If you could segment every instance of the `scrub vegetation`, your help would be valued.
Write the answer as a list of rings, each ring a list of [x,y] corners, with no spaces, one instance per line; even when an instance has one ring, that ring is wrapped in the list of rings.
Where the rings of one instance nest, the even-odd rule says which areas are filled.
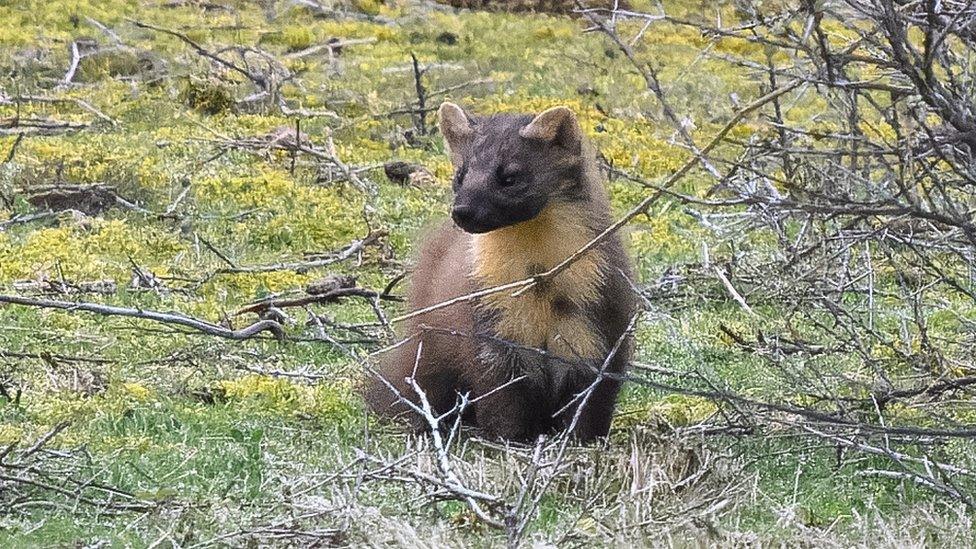
[[[690,1],[607,3],[487,2],[372,1],[25,0],[0,3],[0,546],[712,546],[970,546],[974,534],[976,269],[973,8],[967,3]],[[624,237],[636,262],[644,311],[636,325],[635,359],[608,440],[585,447],[557,434],[527,446],[502,444],[463,430],[444,438],[412,435],[369,414],[360,395],[377,353],[391,344],[412,255],[425,228],[449,213],[451,168],[434,116],[445,99],[478,113],[526,112],[568,105],[602,155],[615,218],[631,215]]]

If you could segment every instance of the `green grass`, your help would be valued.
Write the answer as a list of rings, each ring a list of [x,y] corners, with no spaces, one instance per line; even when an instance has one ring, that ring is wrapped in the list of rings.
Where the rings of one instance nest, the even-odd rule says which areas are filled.
[[[0,5],[0,89],[5,93],[72,97],[86,101],[116,121],[109,125],[71,103],[0,106],[0,118],[31,115],[93,123],[82,133],[25,137],[8,163],[0,164],[0,195],[12,198],[0,219],[32,211],[19,189],[56,182],[108,184],[149,211],[162,212],[191,184],[173,219],[113,208],[92,217],[68,215],[0,230],[0,285],[7,293],[19,280],[114,280],[121,290],[109,296],[83,295],[77,299],[185,313],[218,322],[245,304],[272,293],[294,291],[330,272],[358,274],[360,286],[380,289],[408,263],[421,230],[448,211],[450,166],[436,132],[407,145],[408,116],[374,116],[404,107],[415,98],[409,54],[433,66],[425,77],[428,90],[444,89],[478,78],[492,80],[443,95],[479,112],[540,110],[561,103],[577,110],[585,131],[616,166],[658,182],[688,158],[637,73],[596,34],[580,34],[580,21],[537,15],[433,11],[408,2],[389,2],[378,11],[396,24],[314,18],[308,11],[279,2],[272,20],[254,3],[230,1],[231,10],[115,2],[19,2]],[[107,514],[81,504],[0,511],[0,546],[83,545],[103,540],[114,546],[189,546],[218,538],[233,546],[261,536],[244,531],[291,518],[303,528],[342,528],[345,543],[498,545],[504,538],[475,521],[467,507],[454,501],[426,505],[418,490],[393,482],[358,485],[351,476],[323,482],[355,459],[357,447],[393,454],[425,445],[369,418],[355,390],[366,376],[359,361],[323,342],[255,340],[237,343],[183,333],[143,321],[0,306],[0,351],[98,358],[99,362],[0,357],[0,379],[8,391],[23,391],[17,403],[0,396],[0,448],[15,442],[24,447],[63,420],[71,423],[49,446],[87,456],[74,473],[162,504],[148,513]],[[728,486],[733,503],[715,514],[713,528],[734,540],[857,540],[875,512],[899,518],[942,506],[911,483],[860,475],[877,464],[868,459],[835,465],[836,449],[774,434],[744,439],[676,437],[672,428],[697,424],[716,411],[708,401],[635,386],[625,389],[609,450],[574,449],[574,474],[554,482],[529,530],[533,539],[588,544],[661,543],[659,524],[672,520],[677,530],[707,539],[709,527],[677,521],[683,510]],[[376,168],[362,175],[379,185],[375,200],[344,183],[323,183],[317,166],[282,153],[220,152],[213,138],[254,137],[295,122],[268,107],[242,113],[231,106],[255,90],[235,74],[205,77],[210,65],[173,37],[133,27],[127,17],[182,31],[208,47],[244,43],[282,55],[334,38],[375,40],[346,48],[332,64],[322,54],[284,63],[298,78],[282,89],[292,107],[338,112],[341,122],[325,116],[302,120],[302,130],[319,146],[331,128],[340,158],[353,167],[400,159],[423,164],[437,177],[437,184],[420,188],[395,186]],[[782,378],[764,360],[735,350],[717,329],[721,322],[749,331],[736,305],[689,299],[640,326],[637,359],[681,370],[701,370],[753,396],[778,397]],[[739,45],[707,39],[684,29],[664,27],[641,43],[640,51],[660,61],[661,80],[671,83],[677,111],[692,113],[701,136],[724,124],[735,108],[725,99],[733,90],[744,102],[758,93],[758,82],[698,53],[705,44],[731,51]],[[670,200],[662,200],[628,231],[642,281],[653,282],[669,267],[695,261],[711,234]],[[227,265],[202,242],[207,241],[238,265],[269,264],[338,249],[372,229],[389,231],[385,249],[367,248],[361,266],[349,261],[306,273],[223,274],[192,284]],[[110,39],[85,22],[86,15],[114,28],[131,52],[85,60],[75,87],[50,90],[68,65],[70,40],[90,36],[106,47]],[[473,482],[514,497],[511,479],[521,465],[506,453],[472,444],[462,454],[486,475]],[[714,471],[685,492],[665,487],[689,461],[676,447],[708,455]],[[350,301],[318,309],[340,323],[371,321],[371,308]],[[614,212],[624,212],[648,191],[619,179],[611,184]],[[169,292],[128,289],[133,263],[165,279]],[[693,173],[677,190],[701,195],[707,188],[705,176]],[[814,101],[796,106],[788,115],[802,121],[818,112]],[[261,375],[271,371],[314,373],[317,381]],[[603,528],[609,517],[634,526],[625,536]],[[671,9],[699,13],[702,2],[674,2]],[[14,147],[14,136],[0,137],[0,160]],[[736,129],[742,136],[764,128],[752,119]],[[456,46],[435,40],[445,30],[458,35]],[[363,358],[373,347],[351,343],[351,353]],[[725,242],[711,242],[716,257],[731,253]],[[255,320],[253,315],[231,318],[237,328]],[[760,311],[771,323],[778,317],[775,308]],[[844,370],[844,359],[820,365]],[[761,235],[742,244],[763,247]],[[297,333],[306,317],[296,310]],[[970,446],[948,449],[964,456]]]

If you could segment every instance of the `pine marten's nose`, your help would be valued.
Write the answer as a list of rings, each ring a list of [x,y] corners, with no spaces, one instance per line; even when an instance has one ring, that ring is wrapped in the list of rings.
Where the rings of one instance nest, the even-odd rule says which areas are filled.
[[[475,208],[471,206],[465,205],[455,205],[452,209],[452,217],[456,224],[462,227],[466,227],[472,225],[475,220],[476,216]]]

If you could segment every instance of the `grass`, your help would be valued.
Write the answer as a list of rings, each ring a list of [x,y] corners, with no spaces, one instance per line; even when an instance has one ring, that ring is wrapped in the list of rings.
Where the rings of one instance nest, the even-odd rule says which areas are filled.
[[[245,304],[273,293],[294,292],[328,273],[355,273],[363,287],[380,288],[407,264],[421,229],[447,213],[450,167],[438,136],[418,136],[410,117],[377,115],[402,108],[415,98],[409,54],[432,66],[425,78],[429,90],[446,89],[477,78],[492,80],[442,95],[479,112],[533,112],[562,103],[578,111],[585,131],[613,164],[657,182],[688,158],[639,76],[596,34],[580,34],[581,22],[542,15],[460,12],[407,2],[365,3],[380,20],[324,19],[289,3],[275,3],[274,17],[254,3],[228,2],[229,9],[207,11],[192,4],[25,1],[0,5],[0,88],[6,94],[60,95],[85,100],[115,121],[112,125],[69,103],[0,105],[0,117],[34,116],[93,123],[85,131],[48,136],[0,137],[0,158],[14,156],[0,167],[0,194],[11,199],[0,219],[31,212],[22,189],[53,183],[106,183],[150,211],[163,212],[191,185],[174,218],[114,208],[90,216],[70,214],[0,230],[0,285],[7,291],[23,280],[115,281],[120,291],[79,299],[181,312],[219,322]],[[415,455],[430,444],[374,422],[356,394],[365,374],[358,360],[323,342],[255,340],[237,343],[181,333],[137,320],[0,306],[0,352],[42,354],[38,359],[0,355],[0,382],[20,399],[0,397],[0,445],[27,445],[57,424],[70,422],[51,447],[86,455],[76,473],[163,504],[149,513],[113,515],[83,506],[32,507],[0,513],[0,546],[108,544],[122,546],[309,542],[309,538],[277,539],[261,529],[274,524],[343,532],[331,542],[359,545],[495,545],[505,541],[456,502],[425,503],[418,490],[395,482],[360,484],[336,476],[364,445],[379,453]],[[701,422],[716,410],[709,401],[630,386],[624,393],[608,448],[573,448],[570,468],[543,498],[527,539],[541,543],[680,545],[699,543],[840,545],[965,544],[973,532],[970,517],[908,482],[863,475],[872,460],[836,464],[836,450],[774,433],[746,439],[677,436],[672,429]],[[317,166],[282,153],[217,152],[215,136],[254,137],[295,123],[271,108],[237,109],[234,105],[254,90],[237,75],[216,71],[174,37],[133,27],[126,17],[180,30],[210,48],[236,43],[257,46],[281,56],[334,38],[374,40],[345,48],[333,62],[321,54],[284,62],[299,78],[282,89],[292,106],[339,114],[305,119],[301,128],[318,145],[331,130],[340,158],[353,167],[398,160],[422,163],[437,177],[434,186],[403,187],[387,182],[380,168],[363,174],[379,186],[374,201],[345,183],[328,183]],[[734,303],[691,303],[653,312],[638,335],[638,361],[706,371],[751,394],[777,397],[778,379],[765,362],[734,349],[718,330],[719,323],[749,329]],[[741,53],[742,46],[663,26],[639,46],[656,60],[680,112],[691,113],[699,137],[721,126],[734,110],[727,96],[757,97],[760,83],[698,54],[704,46]],[[731,251],[671,200],[663,200],[628,230],[642,281],[654,281],[670,267],[697,260],[703,240],[720,256]],[[307,272],[209,275],[226,266],[210,245],[238,265],[262,265],[338,249],[372,229],[387,230],[385,248],[367,248],[362,259]],[[511,496],[517,488],[512,478],[524,465],[507,452],[472,442],[462,448],[467,474],[478,487]],[[75,86],[50,90],[68,65],[71,40],[89,37],[108,47],[113,41],[86,21],[88,16],[114,29],[127,48],[85,59]],[[370,307],[352,302],[328,305],[322,311],[337,322],[371,321]],[[611,185],[615,213],[625,211],[648,191],[617,179]],[[133,263],[165,280],[171,291],[145,291],[130,287]],[[700,196],[707,188],[703,174],[692,174],[678,190]],[[817,114],[815,98],[786,113],[798,121]],[[668,2],[670,11],[700,13],[705,2]],[[716,497],[728,501],[701,520],[687,519]],[[735,130],[742,137],[765,129],[753,118]],[[709,472],[690,486],[679,485],[684,474],[702,468]],[[273,371],[312,373],[316,380],[260,374]],[[352,353],[363,357],[370,348],[350,343]],[[457,36],[455,45],[437,38],[447,31]],[[98,361],[44,358],[49,353]],[[238,327],[254,318],[229,318]],[[717,7],[732,18],[731,3]]]

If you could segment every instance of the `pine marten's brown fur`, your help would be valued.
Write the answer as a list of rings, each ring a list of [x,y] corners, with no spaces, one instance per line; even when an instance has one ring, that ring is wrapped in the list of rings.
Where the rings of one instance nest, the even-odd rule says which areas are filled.
[[[596,380],[596,374],[619,339],[624,342],[609,362],[608,373],[623,374],[630,357],[630,341],[624,334],[636,304],[630,285],[631,263],[617,236],[605,240],[562,273],[517,297],[506,291],[430,312],[413,319],[404,336],[418,336],[391,352],[380,372],[405,398],[417,399],[405,378],[412,375],[437,413],[452,409],[461,393],[472,399],[484,395],[465,417],[492,436],[521,441],[568,426],[577,408],[569,403]],[[440,109],[440,126],[455,165],[453,219],[430,234],[412,276],[409,305],[415,311],[477,290],[520,280],[551,268],[582,247],[610,223],[608,199],[598,171],[594,151],[583,137],[574,113],[562,106],[535,115],[470,116],[457,106],[446,102]],[[584,441],[607,434],[620,381],[604,378],[587,400],[573,433]],[[380,413],[413,415],[384,383],[374,379],[367,398]],[[489,393],[519,376],[525,377],[493,393]]]

